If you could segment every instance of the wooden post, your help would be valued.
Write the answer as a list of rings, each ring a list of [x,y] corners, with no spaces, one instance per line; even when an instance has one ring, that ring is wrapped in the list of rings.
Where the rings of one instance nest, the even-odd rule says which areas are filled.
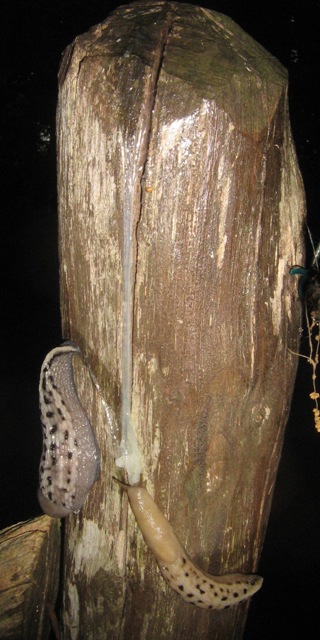
[[[60,561],[60,522],[47,516],[43,516],[16,524],[0,531],[0,639],[46,640],[56,622],[54,608],[58,590]]]
[[[287,74],[281,65],[228,18],[220,14],[183,3],[149,1],[118,8],[107,20],[76,39],[66,52],[61,66],[58,114],[58,170],[61,273],[61,302],[64,335],[78,341],[98,380],[105,398],[120,424],[123,353],[123,247],[127,242],[130,267],[130,332],[132,343],[131,416],[143,460],[143,479],[161,509],[166,514],[192,558],[205,570],[215,574],[256,571],[263,542],[297,364],[288,347],[297,349],[300,310],[288,272],[291,265],[303,262],[301,230],[304,214],[304,194],[291,137],[287,101]],[[101,475],[79,516],[68,517],[66,536],[63,622],[65,638],[180,638],[241,639],[248,608],[245,604],[222,612],[210,612],[187,605],[163,583],[152,554],[147,550],[124,496],[112,478],[116,473],[113,443],[100,400],[85,381],[85,407],[94,423],[101,452]]]

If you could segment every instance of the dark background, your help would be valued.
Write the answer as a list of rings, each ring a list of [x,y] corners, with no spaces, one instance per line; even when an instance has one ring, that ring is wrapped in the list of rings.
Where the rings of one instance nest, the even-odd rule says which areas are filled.
[[[45,354],[61,340],[59,307],[56,198],[55,137],[55,112],[57,97],[57,73],[62,52],[75,37],[106,18],[111,10],[123,3],[97,0],[1,0],[2,27],[1,184],[1,338],[0,475],[1,497],[0,526],[7,526],[40,513],[35,496],[41,445],[37,390],[40,367]],[[301,360],[274,496],[273,505],[259,571],[265,578],[263,588],[252,600],[245,640],[311,639],[320,637],[320,436],[313,427],[312,403],[308,396],[311,390],[311,366]],[[207,2],[199,0],[198,4],[227,14],[289,69],[289,93],[292,130],[307,196],[308,220],[315,242],[320,239],[319,194],[319,49],[320,1],[258,0],[253,4],[237,0]],[[293,277],[292,283],[294,292],[297,284]],[[312,257],[307,245],[308,259]]]

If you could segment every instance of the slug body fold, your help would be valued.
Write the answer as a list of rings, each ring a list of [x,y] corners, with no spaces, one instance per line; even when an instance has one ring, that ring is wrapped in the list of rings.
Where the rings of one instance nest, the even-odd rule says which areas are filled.
[[[204,572],[191,561],[169,522],[160,510],[144,487],[128,486],[121,483],[127,492],[131,508],[147,545],[153,553],[157,561],[161,573],[169,586],[177,592],[183,600],[199,607],[209,609],[224,609],[242,602],[247,599],[260,589],[263,579],[259,576],[236,573],[222,576],[213,576]]]
[[[43,448],[39,471],[39,482],[38,499],[41,507],[44,512],[54,517],[63,517],[80,510],[92,485],[99,476],[100,470],[100,453],[92,427],[78,397],[75,385],[73,371],[73,356],[81,355],[78,346],[72,342],[67,342],[49,352],[44,361],[41,369],[39,391],[41,422],[43,430]]]

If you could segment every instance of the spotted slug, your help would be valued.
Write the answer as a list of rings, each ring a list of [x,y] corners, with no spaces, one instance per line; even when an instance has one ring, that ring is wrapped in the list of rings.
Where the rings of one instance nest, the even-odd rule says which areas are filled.
[[[205,573],[190,560],[184,548],[178,539],[170,523],[160,510],[144,487],[136,486],[131,486],[120,483],[127,492],[131,508],[146,543],[156,558],[160,571],[168,585],[178,593],[184,601],[205,609],[224,609],[242,602],[247,599],[260,589],[263,579],[257,575],[249,575],[237,573],[223,576],[215,576]]]
[[[41,421],[43,432],[43,447],[39,471],[39,479],[38,500],[43,511],[47,514],[54,517],[63,517],[80,510],[92,485],[98,478],[100,471],[100,453],[91,424],[79,400],[75,386],[73,370],[73,358],[77,355],[81,355],[79,347],[71,341],[65,343],[49,352],[42,365],[40,377],[39,394]]]

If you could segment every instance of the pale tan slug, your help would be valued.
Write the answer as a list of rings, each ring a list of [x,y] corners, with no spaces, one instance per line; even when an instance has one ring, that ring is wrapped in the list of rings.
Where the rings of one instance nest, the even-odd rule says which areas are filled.
[[[156,558],[160,570],[168,585],[178,593],[184,601],[205,609],[224,609],[237,604],[247,599],[260,589],[263,579],[257,575],[249,575],[237,573],[223,576],[213,576],[204,572],[191,561],[169,522],[144,487],[138,486],[131,486],[120,483],[127,492],[131,508],[146,543]]]

